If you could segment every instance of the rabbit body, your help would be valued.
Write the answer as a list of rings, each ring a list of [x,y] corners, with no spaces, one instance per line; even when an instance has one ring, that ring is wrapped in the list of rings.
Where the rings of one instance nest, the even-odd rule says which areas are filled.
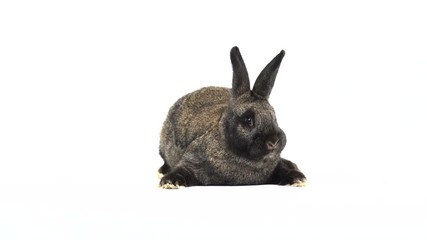
[[[252,92],[249,86],[249,80],[246,68],[238,48],[234,47],[230,54],[233,67],[233,85],[232,89],[217,87],[206,87],[188,94],[179,99],[170,109],[161,132],[159,152],[164,161],[164,165],[158,171],[164,175],[160,182],[160,186],[164,188],[177,188],[181,186],[212,185],[287,184],[300,184],[305,182],[305,176],[300,172],[295,164],[280,157],[281,152],[285,146],[286,142],[285,134],[278,126],[273,107],[269,104],[268,99],[281,61],[284,55],[283,51],[272,60],[261,73],[256,81]]]

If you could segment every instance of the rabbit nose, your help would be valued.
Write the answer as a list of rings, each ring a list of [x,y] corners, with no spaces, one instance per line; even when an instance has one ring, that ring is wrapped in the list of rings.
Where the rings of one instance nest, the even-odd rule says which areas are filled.
[[[267,141],[266,144],[267,149],[271,151],[275,150],[278,146],[279,144],[280,139],[276,140],[274,143],[271,141]]]

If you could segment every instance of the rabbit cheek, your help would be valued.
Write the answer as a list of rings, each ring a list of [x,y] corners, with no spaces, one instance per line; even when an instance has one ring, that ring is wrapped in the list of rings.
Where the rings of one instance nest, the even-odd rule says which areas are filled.
[[[249,143],[250,144],[247,139],[238,134],[232,134],[228,141],[229,142],[229,146],[230,148],[236,155],[246,157],[244,158],[248,158],[250,154],[250,150],[251,150]]]
[[[237,134],[230,139],[230,147],[233,152],[237,155],[246,158],[246,159],[255,161],[261,159],[268,154],[272,152],[266,148],[266,142],[264,137],[253,137],[246,135],[241,134],[243,133],[235,133]]]
[[[239,125],[237,121],[230,121],[225,125],[225,129],[226,142],[230,150],[235,154],[242,157],[249,158],[251,149],[251,138],[247,136],[246,135]]]

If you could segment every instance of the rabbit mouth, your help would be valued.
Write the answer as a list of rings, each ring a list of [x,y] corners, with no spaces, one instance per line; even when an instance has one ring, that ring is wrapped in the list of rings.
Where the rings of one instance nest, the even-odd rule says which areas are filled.
[[[265,145],[266,145],[266,149],[271,152],[273,152],[279,148],[280,144],[280,139],[277,139],[277,140],[273,142],[274,141],[267,141]]]
[[[248,158],[255,160],[258,159],[264,159],[265,157],[269,158],[274,156],[279,155],[283,148],[283,144],[281,144],[281,139],[279,138],[280,139],[276,139],[273,141],[269,140],[260,142],[256,144],[251,147],[250,148],[248,152],[249,154]]]

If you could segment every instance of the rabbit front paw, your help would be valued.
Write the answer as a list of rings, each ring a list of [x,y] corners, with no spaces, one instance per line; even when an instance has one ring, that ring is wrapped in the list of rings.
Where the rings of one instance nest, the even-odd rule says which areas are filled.
[[[191,172],[183,168],[178,168],[166,174],[161,178],[159,187],[165,189],[177,189],[190,186],[199,185],[201,185],[200,184]]]
[[[290,184],[290,186],[295,187],[303,187],[307,186],[307,181],[304,177],[304,179],[297,179],[293,182],[295,183]]]
[[[172,183],[163,183],[165,184],[161,184],[160,183],[159,188],[166,189],[177,189],[184,188],[184,186],[176,185]]]
[[[278,184],[285,185],[289,185],[293,187],[305,187],[307,183],[307,182],[306,178],[304,174],[298,170],[291,170],[287,175],[285,178],[283,178],[282,182]]]
[[[161,179],[159,187],[163,189],[177,189],[185,187],[185,179],[181,176],[178,174],[168,174],[164,176]]]
[[[302,187],[306,186],[306,178],[304,174],[298,170],[294,169],[292,170],[291,170],[280,172],[280,175],[276,174],[273,179],[273,184],[283,185],[287,185],[295,187]]]

